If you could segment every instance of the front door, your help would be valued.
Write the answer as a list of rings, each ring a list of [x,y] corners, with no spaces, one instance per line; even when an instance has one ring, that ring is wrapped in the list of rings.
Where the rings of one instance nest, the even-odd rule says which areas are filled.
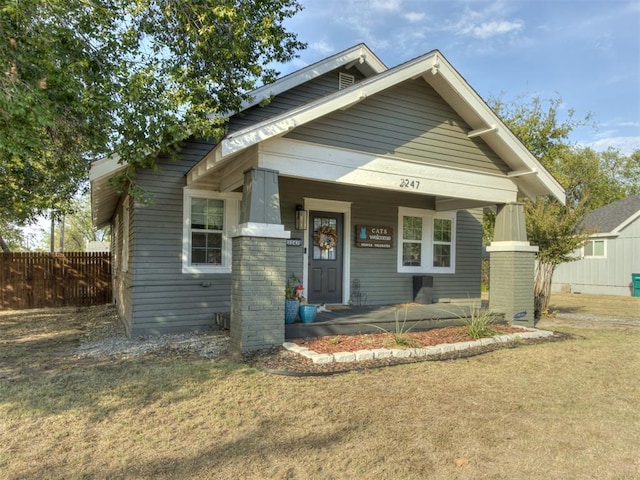
[[[309,215],[310,219],[309,237],[309,272],[308,301],[315,304],[324,303],[342,303],[343,253],[343,214],[317,211],[311,211]]]

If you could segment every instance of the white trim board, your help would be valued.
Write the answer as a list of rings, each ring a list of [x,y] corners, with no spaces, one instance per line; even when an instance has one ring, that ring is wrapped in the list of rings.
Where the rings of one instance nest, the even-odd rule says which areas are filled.
[[[329,147],[288,139],[280,138],[271,140],[260,145],[259,167],[277,170],[281,175],[360,186],[378,188],[406,193],[456,198],[477,201],[485,205],[516,202],[518,190],[512,180],[504,176],[426,164],[392,157],[379,156],[333,147]]]

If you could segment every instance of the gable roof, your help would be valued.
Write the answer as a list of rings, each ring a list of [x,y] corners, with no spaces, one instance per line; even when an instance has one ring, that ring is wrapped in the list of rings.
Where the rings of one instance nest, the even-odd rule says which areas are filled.
[[[271,83],[258,88],[250,92],[251,99],[242,103],[240,112],[257,105],[266,100],[298,86],[308,81],[341,67],[348,69],[355,68],[366,77],[371,77],[387,70],[387,67],[365,44],[361,43],[282,77]],[[234,112],[227,112],[224,116],[231,116]]]
[[[640,218],[640,194],[622,199],[589,212],[586,216],[584,222],[584,226],[588,229],[601,234],[609,233],[610,234],[617,234],[624,228],[638,218]]]
[[[271,84],[259,88],[250,93],[252,99],[241,106],[244,110],[338,68],[356,68],[366,78],[348,87],[255,124],[250,125],[226,136],[187,173],[188,184],[223,166],[228,161],[244,150],[265,140],[284,135],[292,129],[338,110],[346,110],[363,100],[384,90],[408,80],[422,79],[442,97],[470,127],[468,138],[479,136],[512,170],[506,174],[522,195],[532,198],[544,195],[551,195],[564,203],[565,193],[562,187],[514,135],[475,91],[437,49],[390,69],[364,44],[359,44],[285,76]],[[125,167],[115,158],[111,157],[92,164],[90,174],[94,223],[102,226],[109,221],[117,204],[119,196],[110,185],[110,179]]]
[[[281,136],[296,127],[338,110],[345,110],[365,99],[405,80],[423,78],[462,118],[471,127],[467,137],[481,136],[485,142],[512,170],[508,174],[523,195],[532,198],[543,195],[552,195],[564,203],[565,193],[562,187],[505,125],[475,91],[437,49],[426,54],[356,83],[349,87],[287,111],[261,122],[246,127],[228,135],[188,173],[188,183],[192,182],[218,168],[239,153],[252,146],[271,138]],[[364,48],[360,45],[353,48]]]

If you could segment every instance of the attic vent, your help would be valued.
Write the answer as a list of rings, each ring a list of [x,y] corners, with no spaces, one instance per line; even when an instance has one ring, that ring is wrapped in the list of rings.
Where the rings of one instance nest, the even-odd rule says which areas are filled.
[[[352,75],[347,74],[343,73],[339,73],[339,90],[341,90],[347,88],[351,86],[355,83],[355,77]]]

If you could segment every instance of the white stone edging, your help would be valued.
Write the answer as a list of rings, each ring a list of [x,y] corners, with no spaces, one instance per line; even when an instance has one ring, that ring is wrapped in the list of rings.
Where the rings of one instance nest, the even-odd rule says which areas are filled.
[[[554,332],[523,327],[524,332],[499,335],[483,338],[473,341],[462,342],[453,344],[445,343],[427,347],[400,349],[395,348],[391,349],[384,348],[368,350],[360,350],[353,352],[339,352],[332,354],[319,353],[291,342],[284,342],[283,347],[288,350],[310,359],[316,364],[339,363],[346,363],[376,359],[395,357],[395,358],[426,357],[454,351],[461,351],[477,347],[489,345],[495,343],[506,343],[522,339],[528,339],[543,338],[553,336]]]

